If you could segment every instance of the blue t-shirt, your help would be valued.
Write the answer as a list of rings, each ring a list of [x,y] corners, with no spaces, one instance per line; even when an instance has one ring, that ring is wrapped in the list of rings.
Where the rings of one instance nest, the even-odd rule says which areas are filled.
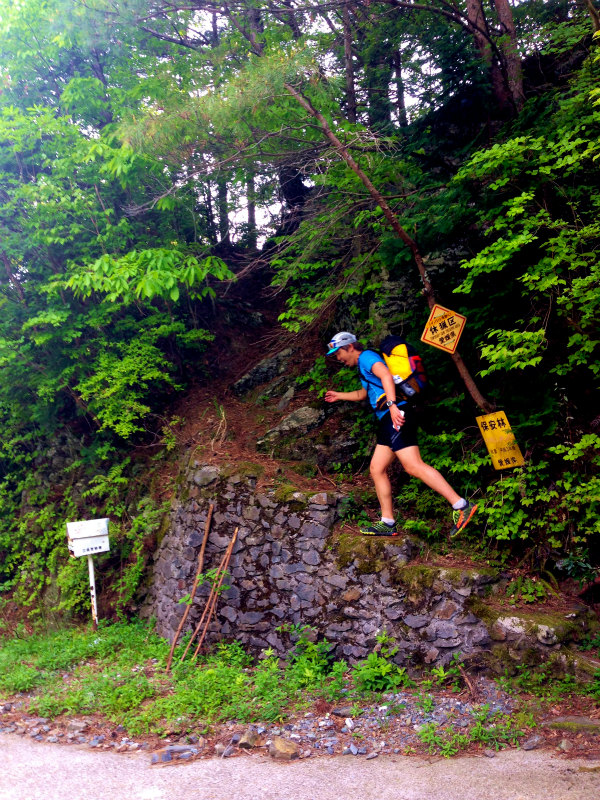
[[[381,380],[371,371],[374,364],[381,361],[385,367],[385,362],[379,354],[371,350],[366,350],[361,352],[358,362],[358,369],[362,386],[366,389],[368,399],[373,409],[375,410],[378,398],[385,393],[383,387]],[[376,416],[380,418],[390,411],[387,408],[382,411],[375,411]]]

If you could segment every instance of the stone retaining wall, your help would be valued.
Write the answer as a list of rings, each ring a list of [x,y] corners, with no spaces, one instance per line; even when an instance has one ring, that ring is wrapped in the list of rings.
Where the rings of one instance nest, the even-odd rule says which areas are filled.
[[[499,648],[518,653],[534,645],[546,652],[561,646],[545,625],[536,637],[536,626],[515,625],[513,616],[504,627],[501,618],[483,621],[481,597],[499,580],[496,572],[438,568],[409,562],[418,553],[419,543],[412,538],[374,539],[351,535],[334,535],[332,530],[338,516],[339,495],[322,493],[308,497],[298,493],[283,498],[275,491],[256,491],[256,480],[253,476],[227,475],[215,468],[194,464],[182,487],[182,498],[172,512],[172,525],[155,554],[149,590],[143,603],[142,616],[157,618],[157,633],[171,640],[186,607],[178,601],[191,591],[210,502],[215,505],[205,559],[205,571],[216,567],[236,527],[240,527],[230,564],[230,587],[222,594],[208,640],[236,638],[255,651],[270,647],[283,654],[290,646],[289,627],[307,625],[334,644],[336,657],[353,661],[365,657],[376,644],[376,635],[385,629],[399,644],[397,662],[447,663],[455,652],[466,656]],[[209,591],[208,583],[200,587],[186,623],[186,631],[197,625]]]

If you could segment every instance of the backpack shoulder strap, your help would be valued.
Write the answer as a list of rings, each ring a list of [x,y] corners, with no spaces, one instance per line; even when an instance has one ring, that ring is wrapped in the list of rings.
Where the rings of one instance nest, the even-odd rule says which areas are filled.
[[[357,364],[359,372],[362,378],[368,383],[378,388],[381,382],[380,380],[378,384],[368,378],[361,367],[360,362],[360,356]],[[373,350],[364,350],[363,353],[370,352],[376,355],[381,358],[380,354]]]

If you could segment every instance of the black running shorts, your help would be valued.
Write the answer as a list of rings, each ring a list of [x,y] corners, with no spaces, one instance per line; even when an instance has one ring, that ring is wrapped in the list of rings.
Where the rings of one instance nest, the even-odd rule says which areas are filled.
[[[414,409],[405,405],[402,409],[405,413],[405,421],[398,432],[393,427],[390,413],[388,412],[377,421],[377,444],[390,447],[393,452],[409,447],[418,445],[416,416]]]

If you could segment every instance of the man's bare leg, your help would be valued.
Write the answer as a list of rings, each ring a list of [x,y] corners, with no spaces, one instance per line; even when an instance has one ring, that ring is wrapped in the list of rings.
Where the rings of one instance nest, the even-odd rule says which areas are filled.
[[[393,461],[394,455],[393,451],[389,447],[382,445],[376,445],[370,464],[370,473],[375,486],[376,493],[380,504],[382,518],[394,519],[391,484],[387,472],[388,468]]]
[[[452,488],[438,470],[427,464],[422,460],[418,446],[413,446],[397,451],[395,454],[403,467],[408,474],[419,479],[446,499],[452,505],[456,504],[461,498]]]

